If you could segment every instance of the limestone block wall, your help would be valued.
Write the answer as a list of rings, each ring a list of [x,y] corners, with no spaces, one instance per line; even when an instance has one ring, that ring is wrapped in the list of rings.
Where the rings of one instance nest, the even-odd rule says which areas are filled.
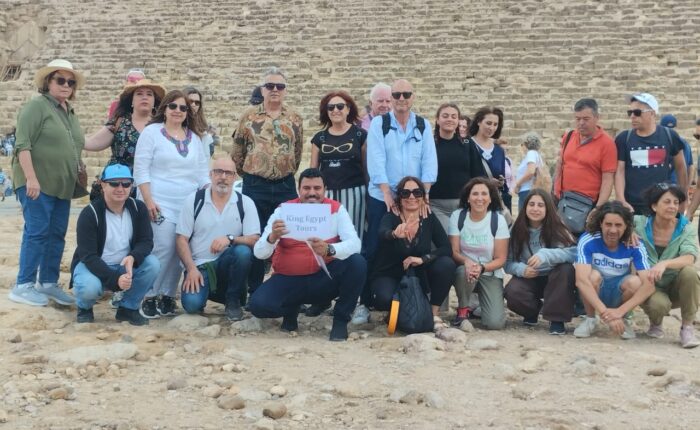
[[[204,92],[207,119],[218,127],[224,143],[230,143],[230,135],[254,85],[260,83],[260,73],[267,65],[280,65],[288,71],[288,104],[299,110],[306,120],[307,142],[317,126],[317,103],[326,90],[345,88],[364,106],[371,84],[404,76],[413,82],[417,96],[415,109],[433,120],[436,107],[444,101],[455,101],[469,114],[486,103],[505,108],[504,136],[512,141],[528,130],[539,131],[545,138],[545,153],[553,159],[557,147],[556,140],[570,124],[572,103],[581,96],[597,97],[602,107],[604,124],[612,134],[627,127],[625,95],[637,91],[650,91],[659,98],[663,112],[677,114],[680,132],[690,138],[694,116],[700,112],[700,67],[699,48],[700,3],[696,0],[583,0],[579,1],[543,0],[442,1],[434,0],[365,0],[341,2],[326,0],[174,0],[166,3],[154,0],[124,0],[117,2],[74,0],[3,0],[9,7],[0,9],[0,32],[40,19],[46,28],[44,45],[24,64],[20,80],[0,84],[0,132],[11,126],[22,103],[36,93],[30,84],[35,70],[57,57],[68,59],[87,74],[87,86],[79,93],[75,105],[86,133],[94,132],[103,122],[110,101],[121,89],[124,73],[131,67],[143,67],[149,77],[175,89],[191,83]],[[85,153],[90,166],[96,171],[108,156]],[[512,153],[517,162],[519,155],[513,148]]]

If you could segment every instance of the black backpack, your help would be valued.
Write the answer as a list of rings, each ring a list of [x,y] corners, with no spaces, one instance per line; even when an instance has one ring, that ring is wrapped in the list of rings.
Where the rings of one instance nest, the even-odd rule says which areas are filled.
[[[392,127],[391,126],[391,122],[389,113],[385,113],[387,114],[382,115],[382,126],[383,136],[387,135]],[[425,120],[423,117],[416,115],[416,127],[422,135],[426,127],[425,124]]]
[[[492,235],[495,238],[498,227],[498,213],[495,211],[491,211],[491,217],[490,224]],[[458,220],[458,229],[460,233],[463,228],[467,213],[467,209],[461,209]]]
[[[194,234],[194,225],[198,216],[202,209],[204,203],[205,197],[206,189],[201,189],[196,192],[194,202],[194,212],[193,229],[193,233],[190,237],[190,242]],[[237,207],[239,214],[240,219],[242,225],[245,213],[243,207],[242,194],[236,191],[235,193],[237,196]]]

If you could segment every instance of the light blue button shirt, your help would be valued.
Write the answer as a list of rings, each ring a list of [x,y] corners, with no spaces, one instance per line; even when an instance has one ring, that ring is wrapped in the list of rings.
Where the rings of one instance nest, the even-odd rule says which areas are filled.
[[[383,201],[383,194],[379,185],[388,183],[394,194],[399,181],[406,176],[414,176],[420,178],[423,182],[434,183],[437,178],[437,155],[432,131],[429,123],[425,120],[425,128],[422,135],[416,126],[416,115],[412,111],[405,131],[398,123],[393,112],[389,112],[392,126],[386,136],[383,135],[382,126],[382,117],[378,116],[372,119],[368,132],[367,143],[367,167],[369,175],[369,195],[373,198]]]

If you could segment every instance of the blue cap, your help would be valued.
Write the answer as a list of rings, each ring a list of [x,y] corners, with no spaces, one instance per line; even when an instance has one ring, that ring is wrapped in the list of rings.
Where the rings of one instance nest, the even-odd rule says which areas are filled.
[[[127,166],[120,164],[112,164],[105,167],[101,179],[104,181],[115,179],[129,179],[134,180],[130,170]]]
[[[675,128],[677,125],[677,120],[675,116],[671,114],[667,114],[662,117],[660,121],[660,125],[670,128]]]

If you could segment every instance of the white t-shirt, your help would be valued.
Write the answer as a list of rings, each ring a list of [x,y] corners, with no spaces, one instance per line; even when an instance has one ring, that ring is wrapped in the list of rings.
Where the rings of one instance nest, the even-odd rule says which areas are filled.
[[[131,217],[125,207],[121,215],[116,214],[107,209],[105,210],[106,228],[106,234],[105,243],[101,257],[104,262],[109,265],[118,265],[129,253],[131,249],[130,244],[133,234],[133,227]]]
[[[491,230],[491,213],[489,212],[481,221],[475,222],[470,219],[470,213],[467,212],[462,230],[458,230],[458,221],[461,208],[452,213],[449,223],[448,236],[459,236],[461,253],[472,260],[482,264],[487,263],[493,260],[494,250],[494,237]],[[498,214],[498,227],[496,232],[495,239],[508,239],[510,236],[506,220],[502,215]],[[503,278],[504,272],[502,268],[493,272],[494,276]]]
[[[232,192],[231,196],[223,211],[220,213],[211,200],[211,188],[205,192],[204,204],[195,222],[194,217],[194,202],[196,191],[185,198],[176,229],[176,233],[191,239],[190,248],[194,262],[198,265],[217,259],[220,255],[211,253],[210,247],[214,239],[231,234],[236,237],[244,235],[260,234],[260,223],[254,202],[248,197],[243,195],[243,205],[244,215],[242,224],[239,213],[237,203],[238,198],[236,193]]]
[[[541,160],[539,155],[537,151],[533,150],[528,150],[525,156],[521,162],[517,170],[516,175],[516,180],[520,180],[527,172],[528,164],[533,163],[537,166],[541,165]],[[520,192],[526,191],[530,190],[534,181],[534,176],[527,181],[523,183],[520,188]]]

